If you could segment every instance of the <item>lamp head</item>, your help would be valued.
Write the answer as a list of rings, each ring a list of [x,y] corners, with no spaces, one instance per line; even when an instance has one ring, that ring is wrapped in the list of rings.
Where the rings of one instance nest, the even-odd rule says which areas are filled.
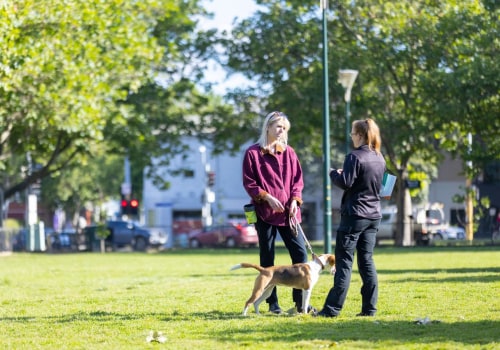
[[[344,69],[343,70],[339,70],[339,74],[338,83],[339,83],[343,86],[346,91],[345,92],[345,100],[346,102],[350,102],[351,98],[351,90],[354,83],[357,77],[358,73],[358,70]]]

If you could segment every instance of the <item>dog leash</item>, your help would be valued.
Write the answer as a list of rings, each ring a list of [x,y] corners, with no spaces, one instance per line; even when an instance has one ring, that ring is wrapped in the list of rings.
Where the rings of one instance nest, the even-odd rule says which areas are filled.
[[[317,255],[313,252],[312,247],[307,238],[301,226],[298,222],[296,216],[290,216],[290,225],[292,232],[293,233],[297,236],[299,232],[301,233],[303,237],[307,247],[311,253],[314,259]]]

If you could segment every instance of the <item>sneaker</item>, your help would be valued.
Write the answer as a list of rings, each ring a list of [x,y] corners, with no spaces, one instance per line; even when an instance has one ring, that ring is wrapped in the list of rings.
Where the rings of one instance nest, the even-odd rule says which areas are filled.
[[[372,317],[376,315],[371,313],[366,313],[362,312],[360,313],[359,313],[355,316],[360,317]]]
[[[282,312],[282,310],[277,302],[269,304],[269,311],[272,313],[277,314],[281,314]]]
[[[325,312],[326,311],[322,310],[313,315],[319,317],[333,318],[339,316],[337,315]]]

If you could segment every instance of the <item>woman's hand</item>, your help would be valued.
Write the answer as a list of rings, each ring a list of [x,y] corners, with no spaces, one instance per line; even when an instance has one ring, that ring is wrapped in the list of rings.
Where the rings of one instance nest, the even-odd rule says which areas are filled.
[[[298,209],[298,205],[296,200],[292,200],[291,204],[290,205],[290,215],[291,217],[295,217],[297,215]]]
[[[268,203],[273,210],[273,211],[281,213],[284,212],[285,209],[282,203],[277,199],[271,195],[269,194],[267,194],[267,196],[265,198]]]

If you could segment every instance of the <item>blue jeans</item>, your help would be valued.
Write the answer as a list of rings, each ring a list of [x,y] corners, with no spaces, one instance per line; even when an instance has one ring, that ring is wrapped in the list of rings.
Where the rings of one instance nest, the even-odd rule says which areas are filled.
[[[292,232],[289,226],[274,226],[259,219],[255,225],[258,235],[259,240],[260,258],[260,265],[264,267],[274,266],[275,252],[275,242],[278,231],[288,251],[293,264],[307,262],[307,252],[303,236],[299,233],[296,237]],[[302,290],[298,289],[292,289],[293,300],[297,306],[302,307]],[[277,292],[275,287],[271,295],[265,301],[270,304],[278,302]]]
[[[378,296],[378,281],[377,274],[373,258],[373,253],[376,242],[376,235],[380,221],[380,219],[369,219],[353,216],[342,216],[340,225],[337,232],[335,252],[336,262],[336,272],[334,278],[334,285],[330,290],[327,297],[322,311],[327,314],[335,316],[339,314],[345,302],[351,279],[355,250],[357,251],[357,262],[359,271],[362,281],[361,293],[362,297],[362,305],[361,312],[368,315],[374,315],[377,311],[376,307]]]

